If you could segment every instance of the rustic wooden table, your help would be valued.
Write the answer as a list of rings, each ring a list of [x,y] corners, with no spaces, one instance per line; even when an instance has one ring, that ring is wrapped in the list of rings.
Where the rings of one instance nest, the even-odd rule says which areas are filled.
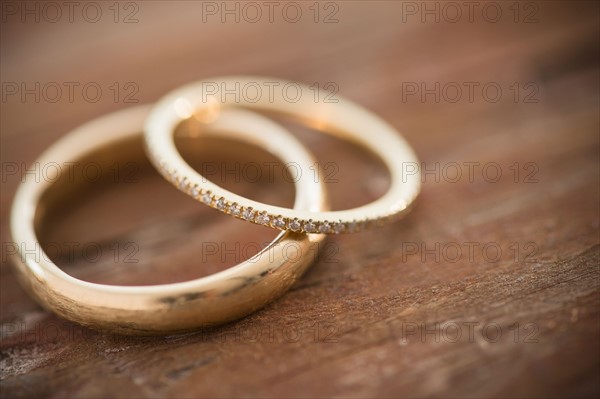
[[[166,1],[99,2],[3,2],[1,32],[1,143],[2,171],[1,220],[2,245],[1,284],[0,384],[2,397],[390,397],[595,397],[600,392],[599,185],[599,4],[591,1],[410,2],[356,1],[271,3]],[[288,294],[247,318],[210,331],[158,338],[133,338],[92,331],[64,321],[36,305],[17,284],[9,264],[15,242],[10,241],[8,217],[14,193],[27,167],[34,167],[33,177],[44,178],[44,166],[33,164],[37,156],[54,141],[82,122],[131,105],[155,101],[171,89],[192,80],[234,74],[277,76],[334,90],[375,112],[400,129],[419,154],[425,168],[423,192],[414,211],[405,220],[371,232],[333,237],[312,268]],[[114,185],[73,203],[49,230],[45,240],[74,250],[53,255],[67,272],[90,281],[136,284],[182,281],[229,267],[275,235],[272,231],[221,216],[176,191],[149,172],[132,184]],[[332,162],[330,189],[336,209],[366,203],[386,188],[386,171],[351,145],[291,126],[324,163]],[[291,204],[293,192],[289,185],[269,178],[253,183],[235,173],[224,182],[238,192],[272,203]],[[263,154],[216,142],[217,147],[202,153],[218,169],[264,160]],[[89,254],[100,247],[101,256]]]

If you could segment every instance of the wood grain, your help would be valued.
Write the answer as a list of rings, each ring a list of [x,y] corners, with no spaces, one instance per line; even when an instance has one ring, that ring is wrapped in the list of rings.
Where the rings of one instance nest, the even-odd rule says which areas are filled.
[[[560,397],[596,397],[600,391],[599,186],[599,4],[593,1],[496,2],[503,14],[495,24],[482,17],[483,1],[471,21],[465,16],[452,23],[441,10],[440,19],[409,13],[407,7],[446,7],[444,2],[338,1],[335,23],[314,22],[310,2],[298,2],[304,13],[299,23],[289,23],[276,12],[273,24],[264,18],[256,23],[203,15],[203,2],[138,1],[137,23],[114,23],[109,4],[99,2],[105,14],[98,23],[87,23],[81,16],[53,23],[7,15],[1,25],[1,79],[5,96],[7,83],[96,82],[104,91],[99,102],[63,96],[56,103],[18,95],[3,97],[0,120],[2,165],[1,222],[2,243],[1,286],[0,386],[2,397]],[[10,268],[8,222],[10,205],[21,176],[7,174],[8,165],[30,165],[44,148],[82,122],[131,105],[114,98],[109,86],[134,82],[139,103],[152,102],[176,86],[197,79],[230,74],[270,75],[320,85],[334,81],[342,94],[382,116],[406,136],[427,168],[422,195],[414,211],[404,220],[375,231],[333,237],[311,270],[287,295],[243,320],[209,331],[159,338],[131,338],[83,329],[39,308],[19,287]],[[99,260],[89,263],[81,253],[56,259],[67,272],[90,281],[135,284],[181,281],[219,271],[236,263],[243,251],[205,257],[206,242],[251,251],[250,244],[267,242],[276,233],[205,210],[149,172],[133,184],[108,187],[73,203],[48,230],[46,241],[96,243],[106,250]],[[329,187],[335,209],[366,203],[385,190],[388,175],[378,162],[350,144],[288,124],[323,162],[333,162],[340,167]],[[242,194],[273,203],[291,204],[293,190],[281,181],[246,182],[229,179],[223,182]],[[223,169],[236,162],[265,161],[264,153],[219,142],[203,155]],[[111,245],[135,243],[137,263],[127,263],[122,252],[115,262]],[[474,97],[453,101],[451,83],[475,85]],[[413,87],[435,88],[439,83],[439,94],[407,94]],[[479,90],[490,85],[503,89],[497,101]],[[462,175],[456,179],[452,167],[461,166]],[[326,5],[320,2],[321,20]],[[524,18],[533,11],[533,22]]]

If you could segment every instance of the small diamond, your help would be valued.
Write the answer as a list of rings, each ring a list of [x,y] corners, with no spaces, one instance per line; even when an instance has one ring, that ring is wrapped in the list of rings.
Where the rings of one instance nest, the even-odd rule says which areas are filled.
[[[319,232],[323,233],[327,233],[330,232],[331,228],[330,224],[327,222],[323,222],[319,227]]]
[[[237,204],[236,202],[229,207],[229,211],[231,215],[238,217],[241,215],[241,209]]]
[[[255,212],[251,209],[253,208],[248,208],[244,210],[243,213],[242,217],[245,219],[250,221],[253,220]]]
[[[309,233],[315,232],[316,230],[316,225],[311,221],[313,220],[310,220],[304,224],[304,230]]]
[[[202,198],[202,202],[208,205],[211,205],[212,201],[212,197],[210,193],[211,192],[207,192],[203,194],[201,200]]]
[[[295,219],[289,223],[289,229],[293,231],[298,231],[301,229],[301,225],[297,218]]]
[[[216,205],[217,209],[222,210],[224,210],[226,207],[226,202],[224,198],[222,197],[217,200]]]
[[[198,196],[200,192],[197,186],[193,186],[191,190],[191,194],[194,198],[198,197]]]
[[[269,223],[270,219],[266,212],[264,212],[262,213],[256,217],[256,222],[260,224],[266,225]]]
[[[186,191],[187,181],[187,180],[184,176],[179,182],[179,187],[182,191]]]
[[[353,221],[348,223],[348,229],[346,229],[350,232],[352,232],[356,231],[357,227],[357,225],[356,221]]]
[[[285,219],[284,221],[283,217],[279,217],[273,221],[273,226],[282,229],[284,229],[286,224]]]
[[[341,222],[341,221],[336,224],[335,223],[334,230],[336,234],[338,234],[342,233],[344,230],[344,223]]]

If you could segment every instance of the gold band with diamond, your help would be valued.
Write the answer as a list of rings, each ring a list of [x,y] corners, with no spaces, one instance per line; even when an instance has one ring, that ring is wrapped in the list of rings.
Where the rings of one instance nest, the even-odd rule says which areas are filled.
[[[186,85],[169,93],[156,104],[147,121],[145,129],[145,140],[149,158],[165,178],[189,195],[217,210],[248,221],[277,229],[298,232],[332,234],[360,231],[373,226],[378,226],[407,212],[420,191],[420,173],[418,159],[409,145],[393,127],[374,114],[344,98],[337,96],[332,103],[330,93],[316,91],[305,85],[273,78],[238,76],[232,76],[205,80]],[[248,199],[224,189],[208,180],[193,169],[185,162],[176,149],[173,136],[176,126],[184,120],[193,117],[200,121],[209,122],[215,120],[223,110],[232,106],[277,113],[292,117],[311,127],[355,142],[378,156],[389,169],[391,182],[389,190],[381,197],[370,204],[347,210],[325,212],[314,209],[300,210],[269,205]],[[285,90],[271,90],[275,87],[294,87],[301,96],[288,97]],[[261,96],[239,92],[258,87],[269,88]],[[286,148],[279,148],[283,152],[293,151]],[[310,175],[302,172],[300,177]]]
[[[93,283],[81,280],[67,274],[51,261],[39,243],[38,233],[46,221],[45,215],[52,216],[80,187],[67,179],[38,181],[29,174],[16,193],[11,213],[11,235],[17,250],[12,260],[19,279],[23,285],[40,304],[67,319],[90,327],[107,329],[113,332],[136,335],[168,334],[221,324],[250,314],[285,292],[313,262],[325,235],[306,235],[289,232],[280,234],[255,256],[233,267],[205,277],[180,283],[145,286],[122,286]],[[62,138],[42,154],[35,164],[71,164],[92,161],[107,168],[114,164],[114,156],[148,164],[143,149],[142,133],[144,121],[150,110],[150,106],[139,106],[102,117],[84,125]],[[279,125],[255,113],[231,109],[218,124],[213,126],[221,136],[236,137],[243,141],[266,146],[264,132],[295,152],[294,158],[308,164],[315,160],[294,137]],[[296,200],[294,206],[300,209],[328,209],[323,185],[315,182],[303,181],[296,184]],[[293,257],[286,255],[290,245],[295,250]],[[158,213],[169,209],[157,209]]]

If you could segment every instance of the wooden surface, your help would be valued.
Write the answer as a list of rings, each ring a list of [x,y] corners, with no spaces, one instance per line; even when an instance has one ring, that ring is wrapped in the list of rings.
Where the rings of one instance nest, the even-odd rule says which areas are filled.
[[[493,24],[477,8],[471,22],[465,13],[457,23],[443,3],[427,2],[427,7],[440,7],[440,21],[408,12],[425,6],[423,2],[337,1],[336,23],[314,22],[309,2],[299,3],[305,14],[298,23],[287,22],[276,11],[274,22],[220,21],[220,15],[203,18],[201,2],[137,2],[136,23],[115,23],[107,2],[100,22],[88,23],[76,12],[73,24],[64,18],[56,23],[5,14],[1,28],[1,78],[5,95],[7,83],[96,82],[106,94],[95,104],[77,95],[72,103],[65,94],[54,103],[28,95],[3,98],[0,118],[2,167],[1,226],[2,231],[0,376],[1,397],[370,397],[596,397],[600,391],[599,198],[599,124],[599,3],[582,1],[518,2],[499,2],[503,17]],[[6,173],[8,165],[29,165],[51,143],[84,121],[127,106],[121,93],[115,102],[109,87],[133,82],[137,90],[132,98],[146,104],[187,81],[229,74],[260,74],[319,84],[335,82],[341,94],[381,115],[405,135],[429,170],[440,170],[427,176],[416,209],[403,221],[371,232],[334,237],[315,265],[289,293],[257,313],[212,331],[160,338],[130,338],[86,330],[62,320],[38,307],[16,283],[8,258],[8,214],[19,178]],[[91,281],[136,284],[182,281],[230,267],[242,254],[202,258],[203,243],[233,246],[267,242],[275,233],[207,211],[151,174],[144,174],[136,184],[121,184],[70,205],[62,218],[48,229],[46,240],[57,242],[99,243],[106,250],[135,242],[137,264],[106,251],[99,261],[87,262],[81,253],[56,259],[71,274]],[[294,128],[322,162],[337,162],[337,181],[329,184],[336,209],[367,202],[386,188],[386,171],[355,148],[337,140]],[[237,192],[273,203],[291,204],[292,187],[273,181],[255,183],[227,181]],[[407,88],[436,87],[451,89],[450,83],[501,86],[502,96],[495,102],[476,88],[472,102],[465,91],[456,103],[451,94],[407,95]],[[262,155],[222,144],[207,154],[214,163],[263,161]],[[454,180],[456,163],[462,167],[462,177]],[[466,162],[476,162],[471,180]],[[494,181],[496,167],[503,175]]]

